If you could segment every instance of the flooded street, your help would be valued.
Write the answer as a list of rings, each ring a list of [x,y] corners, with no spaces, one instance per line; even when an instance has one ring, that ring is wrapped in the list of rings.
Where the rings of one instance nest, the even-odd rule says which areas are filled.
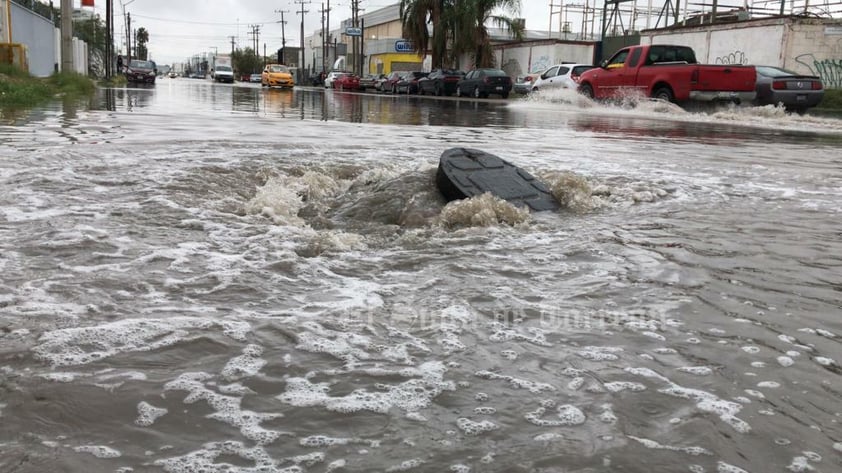
[[[654,102],[632,108],[590,104],[570,92],[507,101],[343,93],[311,87],[287,91],[187,79],[162,79],[153,88],[100,90],[90,104],[60,103],[4,116],[0,131],[0,471],[5,472],[541,472],[839,472],[842,460],[842,119],[789,115],[770,107],[692,113]],[[529,215],[492,198],[446,205],[434,183],[440,153],[451,147],[474,147],[512,161],[548,183],[565,209]]]

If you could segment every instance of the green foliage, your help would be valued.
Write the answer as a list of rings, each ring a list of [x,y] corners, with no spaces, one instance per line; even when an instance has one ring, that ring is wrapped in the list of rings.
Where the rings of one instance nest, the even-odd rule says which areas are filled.
[[[139,59],[144,60],[148,60],[148,51],[147,44],[149,40],[149,33],[143,26],[136,31],[135,36],[135,42],[136,46],[134,56]]]
[[[472,53],[476,67],[489,67],[494,65],[494,61],[488,24],[508,30],[515,39],[522,39],[523,25],[511,17],[494,13],[501,12],[517,15],[520,10],[521,0],[400,0],[400,15],[402,27],[402,35],[413,42],[416,46],[419,56],[426,56],[429,44],[432,50],[432,64],[434,68],[456,63],[459,56],[465,53]],[[432,24],[432,37],[428,32],[428,24]]]
[[[826,89],[822,101],[817,108],[821,109],[832,110],[842,110],[842,89]]]
[[[92,94],[95,89],[93,82],[85,76],[73,73],[59,73],[45,79],[33,77],[26,72],[10,65],[0,65],[0,107],[7,108],[26,106],[32,106],[48,100],[58,95],[71,96],[80,96]]]
[[[232,59],[232,63],[234,70],[241,74],[248,73],[258,73],[262,71],[263,67],[263,58],[256,55],[253,49],[247,47],[247,48],[235,50]]]

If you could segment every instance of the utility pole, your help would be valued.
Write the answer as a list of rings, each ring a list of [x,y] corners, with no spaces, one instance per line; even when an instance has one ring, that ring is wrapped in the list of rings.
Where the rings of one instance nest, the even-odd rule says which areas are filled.
[[[231,51],[232,61],[235,53],[235,36],[231,35],[233,36],[229,36],[231,43]]]
[[[281,17],[280,23],[282,30],[282,40],[281,57],[278,58],[281,64],[286,64],[285,51],[285,43],[286,45],[285,36],[285,29],[284,27],[287,22],[284,19],[284,13],[288,13],[288,11],[280,10],[275,10],[276,13],[280,13]]]
[[[72,43],[73,35],[72,20],[73,0],[61,0],[61,18],[60,22],[61,30],[61,45],[60,49],[61,57],[61,72],[72,72],[74,68],[73,65],[73,50]]]
[[[106,33],[105,56],[105,73],[106,79],[110,79],[112,75],[111,64],[112,66],[112,41],[113,43],[112,34],[112,0],[106,0]]]
[[[301,61],[298,68],[301,72],[299,78],[299,83],[303,85],[303,75],[305,60],[304,35],[304,15],[310,11],[304,9],[305,4],[311,3],[311,1],[301,0],[295,0],[295,2],[301,5],[300,13],[301,17],[300,28],[300,39],[301,57]]]
[[[324,73],[326,66],[326,46],[327,44],[325,26],[325,17],[326,11],[324,2],[323,2],[320,10],[321,14],[321,33],[322,67],[321,72]]]
[[[132,54],[131,53],[131,20],[130,13],[127,13],[126,35],[127,39],[127,56],[125,64],[127,67],[131,61]]]

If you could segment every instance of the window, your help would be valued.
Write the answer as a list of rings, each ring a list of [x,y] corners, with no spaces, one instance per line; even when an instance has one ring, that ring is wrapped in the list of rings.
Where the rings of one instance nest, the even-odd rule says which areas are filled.
[[[637,48],[639,49],[635,49],[630,60],[629,65],[631,67],[636,67],[639,61],[640,57],[642,53],[642,48]]]
[[[606,67],[610,69],[613,68],[622,68],[629,53],[629,50],[622,50],[615,55],[608,63]]]

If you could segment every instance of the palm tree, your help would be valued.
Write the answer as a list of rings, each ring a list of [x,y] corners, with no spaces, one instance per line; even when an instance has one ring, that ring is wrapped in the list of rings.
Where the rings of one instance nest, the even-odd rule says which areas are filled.
[[[476,67],[493,67],[495,64],[490,35],[486,25],[490,23],[496,27],[506,29],[517,41],[523,38],[524,24],[509,16],[492,14],[500,10],[516,16],[520,11],[520,0],[468,0],[457,2],[456,11],[452,12],[453,19],[456,23],[454,29],[453,54],[472,53],[474,61]]]
[[[146,46],[149,40],[149,33],[143,26],[137,30],[135,34],[136,48],[136,54],[135,54],[138,59],[144,60],[148,60],[148,50]]]
[[[440,27],[442,15],[449,9],[453,8],[453,0],[401,0],[399,13],[401,20],[403,37],[415,44],[419,57],[426,57],[431,38],[427,24],[432,24],[432,42],[431,59],[433,68],[441,67],[442,61],[446,54],[447,42],[447,31]]]

